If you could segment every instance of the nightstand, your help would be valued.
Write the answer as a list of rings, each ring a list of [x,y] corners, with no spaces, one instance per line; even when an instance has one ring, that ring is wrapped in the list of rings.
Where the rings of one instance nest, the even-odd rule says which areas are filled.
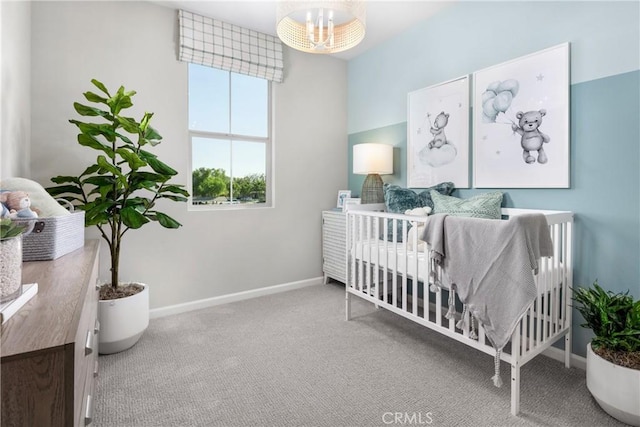
[[[345,283],[346,281],[346,213],[339,211],[322,211],[322,249],[324,284],[328,283],[329,278]]]

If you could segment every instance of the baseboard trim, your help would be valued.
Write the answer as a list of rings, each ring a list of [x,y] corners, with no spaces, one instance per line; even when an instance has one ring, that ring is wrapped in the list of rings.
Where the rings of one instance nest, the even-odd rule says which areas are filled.
[[[544,355],[555,360],[559,361],[564,363],[564,350],[554,347],[550,347],[542,353]],[[586,358],[573,353],[571,353],[570,359],[571,367],[578,368],[586,371]]]
[[[314,278],[266,287],[235,293],[209,298],[168,306],[158,308],[150,310],[150,319],[158,318],[192,311],[215,306],[277,293],[298,289],[310,286],[319,285],[323,283],[323,277]]]

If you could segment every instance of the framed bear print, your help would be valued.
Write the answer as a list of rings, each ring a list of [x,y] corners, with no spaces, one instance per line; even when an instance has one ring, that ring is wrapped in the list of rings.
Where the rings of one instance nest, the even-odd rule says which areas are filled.
[[[474,73],[473,105],[473,116],[474,188],[569,188],[569,128],[569,43],[565,43],[479,71]]]
[[[427,188],[442,182],[453,182],[456,188],[469,188],[469,77],[466,76],[408,93],[407,157],[408,177],[408,188]]]

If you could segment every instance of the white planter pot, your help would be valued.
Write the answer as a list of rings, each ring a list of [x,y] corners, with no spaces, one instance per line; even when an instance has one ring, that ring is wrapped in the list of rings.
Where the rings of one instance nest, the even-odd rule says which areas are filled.
[[[587,387],[600,406],[611,416],[625,423],[635,426],[640,426],[640,371],[616,365],[602,358],[593,352],[590,343],[587,347],[587,358],[586,381]]]
[[[119,352],[127,349],[133,346],[140,338],[148,326],[149,322],[149,293],[148,286],[143,284],[138,284],[144,287],[144,290],[134,295],[124,298],[109,300],[100,300],[98,308],[98,318],[100,323],[99,344],[99,354],[110,354]]]

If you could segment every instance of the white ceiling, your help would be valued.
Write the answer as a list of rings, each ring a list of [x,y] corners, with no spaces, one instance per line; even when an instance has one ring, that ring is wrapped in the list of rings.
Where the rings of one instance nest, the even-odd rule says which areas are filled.
[[[356,47],[348,51],[331,55],[336,57],[348,60],[383,42],[418,22],[426,19],[453,2],[445,1],[367,0],[366,5],[366,32],[365,39]],[[276,1],[264,0],[179,0],[164,1],[158,0],[152,2],[168,7],[187,10],[265,33],[275,35],[276,17]]]

